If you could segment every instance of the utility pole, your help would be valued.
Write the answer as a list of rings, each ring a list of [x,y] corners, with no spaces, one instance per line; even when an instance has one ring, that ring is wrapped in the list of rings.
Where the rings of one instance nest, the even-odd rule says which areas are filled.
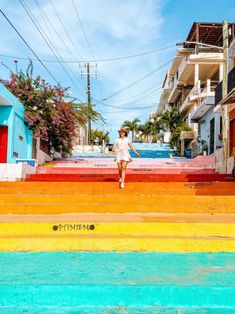
[[[81,69],[82,67],[86,68],[86,73],[83,73],[82,68],[81,71],[81,77],[83,77],[83,75],[86,75],[87,79],[87,118],[86,135],[86,143],[87,145],[91,145],[91,90],[90,75],[91,77],[90,68],[92,67],[96,67],[95,76],[97,79],[97,64],[91,66],[89,62],[85,64],[81,66],[82,65],[79,65]]]
[[[88,97],[87,110],[87,125],[88,123],[87,130],[87,137],[88,145],[91,145],[91,98],[90,81],[90,65],[88,61],[87,66],[87,93]]]
[[[229,37],[228,26],[228,22],[225,20],[223,23],[223,73],[222,94],[222,100],[226,99],[228,87],[228,55]],[[227,174],[227,169],[228,149],[229,129],[228,105],[222,105],[222,123],[223,131],[222,129],[223,139],[223,172]]]

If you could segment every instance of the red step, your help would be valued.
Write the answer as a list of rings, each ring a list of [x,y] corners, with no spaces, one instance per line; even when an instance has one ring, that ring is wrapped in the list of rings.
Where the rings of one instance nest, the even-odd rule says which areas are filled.
[[[57,167],[39,167],[37,170],[37,174],[92,174],[117,174],[117,168],[90,168],[61,167],[55,168]],[[127,174],[162,174],[162,173],[167,174],[174,174],[172,173],[181,174],[187,173],[194,174],[214,174],[216,170],[212,169],[191,167],[187,168],[173,168],[169,169],[165,168],[128,168],[127,170]]]
[[[215,174],[205,174],[207,173],[199,174],[169,174],[171,173],[163,174],[147,174],[140,173],[136,174],[127,174],[126,181],[133,182],[201,182],[224,181],[235,181],[230,175],[213,173]],[[118,174],[104,174],[100,173],[98,174],[86,173],[81,174],[36,174],[32,175],[25,180],[32,183],[34,181],[39,182],[114,182],[118,181]]]

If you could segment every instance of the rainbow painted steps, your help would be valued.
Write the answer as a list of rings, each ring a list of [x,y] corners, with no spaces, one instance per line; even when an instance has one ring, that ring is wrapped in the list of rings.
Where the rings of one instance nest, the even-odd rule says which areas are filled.
[[[0,212],[1,227],[0,232],[0,251],[114,251],[190,252],[235,252],[235,182],[193,183],[129,183],[125,190],[119,190],[117,183],[65,183],[28,182],[24,183],[1,183]],[[231,191],[231,195],[227,195],[226,191]]]
[[[102,169],[96,172],[90,168],[81,171],[76,168],[75,175],[69,162],[67,171],[63,166],[60,173],[58,163],[54,168],[49,166],[45,173],[29,178],[30,182],[0,183],[0,313],[76,313],[93,314],[128,313],[133,314],[154,313],[209,313],[226,314],[235,313],[235,183],[230,177],[217,175],[213,169],[199,167],[196,173],[182,173],[184,169],[177,173],[153,174],[143,173],[147,168],[129,174],[129,182],[124,190],[120,190],[117,182],[104,182],[116,177],[112,169]],[[81,176],[88,175],[85,180]],[[78,182],[88,180],[94,182]],[[156,180],[164,182],[150,182]]]
[[[126,182],[202,182],[225,181],[233,181],[230,175],[222,175],[215,172],[215,158],[210,156],[198,156],[197,158],[188,160],[184,159],[171,158],[167,159],[138,159],[128,165]],[[36,174],[30,176],[26,181],[33,182],[113,182],[117,182],[117,166],[113,159],[107,158],[83,158],[85,159],[56,161],[44,166],[38,167]]]
[[[235,253],[216,253],[212,254],[204,253],[181,254],[177,253],[121,253],[113,252],[111,253],[0,253],[0,309],[1,313],[103,313],[191,313],[212,313],[225,314],[234,313],[235,307]]]

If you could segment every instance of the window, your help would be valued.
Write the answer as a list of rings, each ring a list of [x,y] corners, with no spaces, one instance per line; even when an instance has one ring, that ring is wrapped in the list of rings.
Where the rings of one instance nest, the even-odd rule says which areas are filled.
[[[221,118],[220,116],[220,127],[219,131],[220,129],[219,133],[222,134],[223,128],[222,116]]]
[[[178,79],[179,73],[177,69],[176,74],[176,79]]]

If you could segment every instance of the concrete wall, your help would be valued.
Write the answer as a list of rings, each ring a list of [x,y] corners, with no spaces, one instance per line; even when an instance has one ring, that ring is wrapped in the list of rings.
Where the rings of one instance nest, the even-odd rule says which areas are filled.
[[[0,182],[5,181],[21,181],[25,179],[28,175],[36,173],[35,172],[35,170],[36,168],[29,165],[25,163],[11,164],[5,163],[1,163],[0,166]]]
[[[14,162],[18,158],[32,158],[32,131],[25,125],[24,114],[24,107],[22,103],[1,84],[0,85],[0,125],[4,125],[8,127],[8,141],[7,158],[7,162],[10,163]]]
[[[234,39],[230,46],[229,51],[229,56],[228,61],[229,71],[231,71],[232,70],[234,66],[233,61],[233,59],[235,55],[235,39]]]
[[[214,109],[213,107],[199,120],[200,124],[201,140],[205,140],[207,143],[209,149],[210,145],[210,123],[211,119],[215,118],[215,123],[214,142],[214,152],[216,149],[216,147],[221,146],[222,146],[222,141],[218,139],[220,138],[218,136],[220,133],[220,114],[218,113],[214,113]]]

